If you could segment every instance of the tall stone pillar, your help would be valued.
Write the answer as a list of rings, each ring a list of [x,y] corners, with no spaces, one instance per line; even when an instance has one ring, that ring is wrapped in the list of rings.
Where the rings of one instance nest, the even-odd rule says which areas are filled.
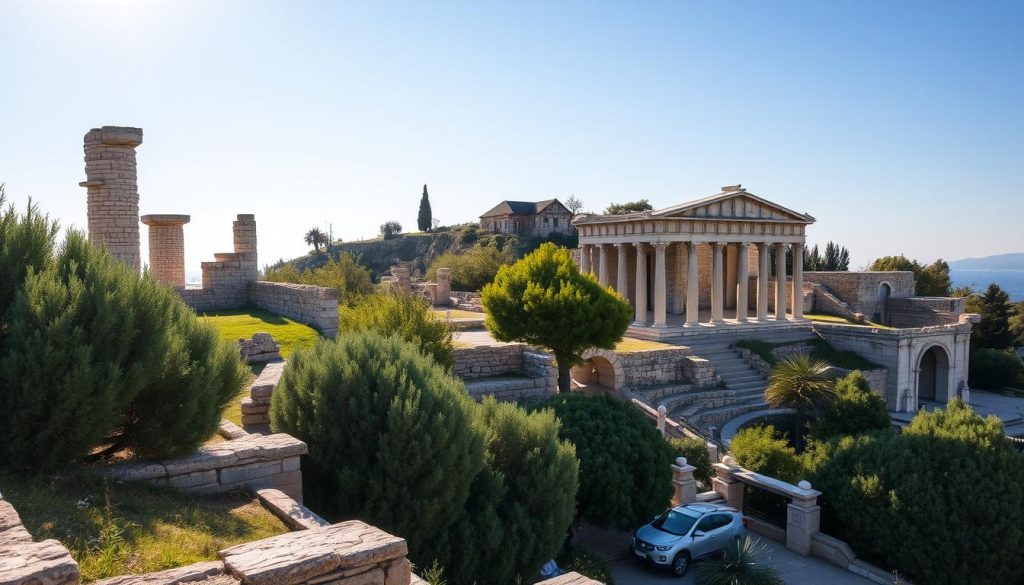
[[[776,258],[776,294],[775,319],[781,321],[786,319],[786,300],[787,296],[786,292],[787,282],[786,255],[786,244],[782,243],[775,244]]]
[[[190,216],[184,215],[159,214],[141,216],[142,223],[148,226],[149,256],[149,268],[155,279],[165,285],[179,289],[185,287],[184,239],[183,225],[190,221]]]
[[[666,251],[669,244],[662,242],[654,244],[655,252],[655,256],[654,327],[665,327],[667,322],[667,276]]]
[[[793,275],[792,302],[792,312],[794,319],[803,319],[803,244],[793,244],[793,257],[792,261],[793,265],[792,270]]]
[[[451,268],[438,268],[436,272],[436,277],[437,291],[435,303],[442,306],[449,306],[451,303]]]
[[[236,219],[233,223],[233,232],[234,252],[239,255],[242,280],[253,281],[258,280],[258,268],[256,222],[253,214],[238,214]]]
[[[591,264],[590,245],[579,245],[581,258],[580,265],[580,272],[585,275],[591,272]]]
[[[629,300],[628,279],[628,244],[621,244],[615,244],[618,252],[617,265],[617,280],[616,289],[619,294],[628,301]]]
[[[724,281],[723,254],[724,244],[716,241],[713,245],[712,280],[711,303],[711,323],[722,323],[724,314]]]
[[[636,297],[634,305],[635,309],[635,323],[638,325],[647,325],[647,282],[646,259],[645,243],[635,243],[636,251]]]
[[[770,271],[769,266],[768,243],[757,243],[758,257],[757,298],[757,319],[762,322],[768,319],[768,301],[769,293],[768,284]]]
[[[740,322],[746,322],[748,318],[749,297],[748,290],[749,278],[748,255],[748,243],[740,243],[736,245],[738,250],[737,261],[736,308],[736,319]]]
[[[687,245],[687,282],[686,305],[686,319],[685,326],[693,327],[699,325],[699,285],[698,262],[698,251],[696,242],[689,242]]]
[[[685,278],[686,266],[685,243],[680,242],[675,244],[675,253],[674,255],[675,265],[674,269],[675,279],[673,290],[672,307],[672,311],[677,314],[682,314],[685,310]]]
[[[610,283],[609,260],[608,246],[603,244],[598,244],[599,257],[598,274],[600,285],[607,287]]]
[[[78,185],[87,188],[88,234],[90,242],[104,248],[114,256],[137,271],[141,270],[139,214],[139,199],[135,148],[143,142],[142,128],[104,126],[92,129],[84,135],[84,144],[86,180]]]

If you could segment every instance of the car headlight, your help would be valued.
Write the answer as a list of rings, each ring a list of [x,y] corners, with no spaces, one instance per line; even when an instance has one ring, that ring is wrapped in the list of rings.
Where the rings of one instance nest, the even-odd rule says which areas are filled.
[[[655,548],[659,551],[668,551],[672,549],[672,545],[667,545],[665,546],[658,546]]]

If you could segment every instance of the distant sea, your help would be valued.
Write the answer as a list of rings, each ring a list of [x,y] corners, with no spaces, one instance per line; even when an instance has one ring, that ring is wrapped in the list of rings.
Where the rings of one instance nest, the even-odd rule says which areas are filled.
[[[990,283],[995,282],[1009,295],[1011,301],[1024,301],[1024,270],[997,270],[975,269],[959,269],[953,268],[950,273],[951,279],[954,287],[969,285],[980,291],[984,291]]]

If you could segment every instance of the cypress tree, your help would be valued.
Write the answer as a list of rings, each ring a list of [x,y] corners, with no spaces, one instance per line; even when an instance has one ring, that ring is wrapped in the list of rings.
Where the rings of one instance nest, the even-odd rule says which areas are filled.
[[[423,232],[429,231],[431,229],[432,217],[432,213],[427,190],[427,186],[425,183],[419,207],[417,222],[419,230]]]

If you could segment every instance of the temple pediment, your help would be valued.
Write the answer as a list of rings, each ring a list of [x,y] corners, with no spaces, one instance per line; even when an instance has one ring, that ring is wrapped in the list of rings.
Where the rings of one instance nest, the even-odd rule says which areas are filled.
[[[650,212],[651,218],[684,218],[738,220],[764,220],[776,222],[790,222],[804,224],[814,223],[815,219],[809,215],[796,212],[747,192],[738,186],[723,188],[723,192],[712,196]]]

